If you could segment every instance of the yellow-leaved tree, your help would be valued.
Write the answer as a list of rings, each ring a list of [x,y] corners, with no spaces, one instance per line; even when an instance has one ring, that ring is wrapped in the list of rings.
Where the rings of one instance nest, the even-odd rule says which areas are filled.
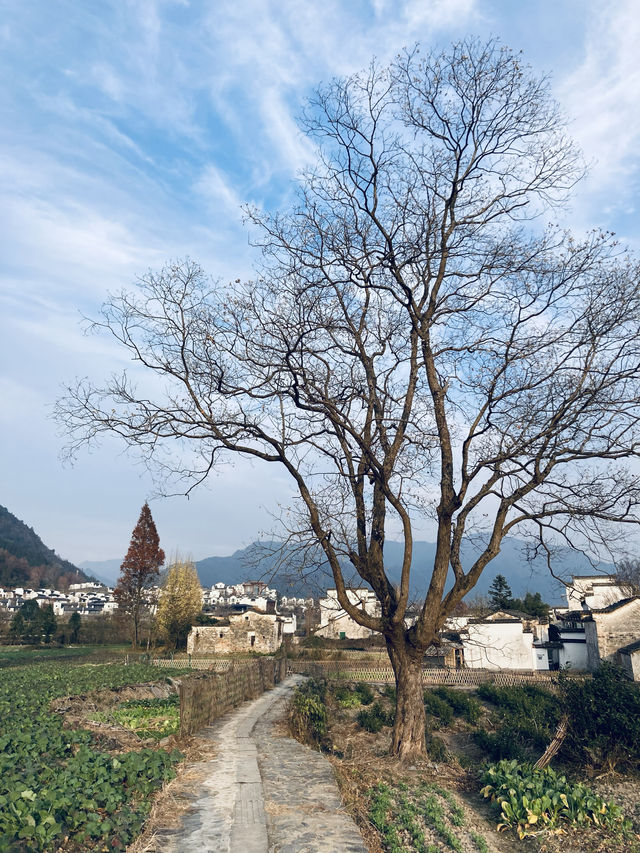
[[[194,563],[192,561],[176,559],[169,567],[160,591],[156,620],[158,630],[170,646],[177,648],[184,647],[190,629],[202,608],[202,590]]]

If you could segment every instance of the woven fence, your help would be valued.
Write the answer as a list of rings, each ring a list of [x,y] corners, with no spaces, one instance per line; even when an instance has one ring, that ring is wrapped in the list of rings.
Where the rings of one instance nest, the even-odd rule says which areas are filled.
[[[262,658],[257,660],[236,662],[232,663],[225,672],[214,672],[200,673],[182,678],[180,685],[180,735],[189,735],[203,728],[245,700],[254,699],[283,680],[287,672],[287,662],[285,658]]]
[[[435,686],[444,685],[459,687],[475,687],[485,683],[491,683],[497,686],[514,686],[526,684],[535,684],[550,686],[557,680],[558,673],[547,671],[492,670],[469,669],[422,668],[422,684]],[[314,661],[294,660],[289,662],[289,671],[305,674],[315,678],[324,678],[375,683],[395,683],[395,677],[391,667],[359,666],[349,662],[337,661]],[[570,677],[585,677],[573,673]]]
[[[218,672],[225,672],[232,666],[232,660],[212,659],[193,659],[181,658],[169,659],[155,658],[151,660],[151,664],[163,668],[179,668],[183,669],[186,667],[198,670],[204,670]]]

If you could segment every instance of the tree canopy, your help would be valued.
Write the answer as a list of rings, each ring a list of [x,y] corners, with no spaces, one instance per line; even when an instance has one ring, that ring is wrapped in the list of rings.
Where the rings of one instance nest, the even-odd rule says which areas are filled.
[[[140,619],[149,606],[149,588],[157,581],[160,568],[164,562],[165,556],[159,545],[159,537],[147,501],[143,506],[137,523],[133,531],[128,551],[121,566],[121,573],[114,591],[114,596],[121,611],[130,617],[132,629],[132,640],[134,648],[138,646]]]
[[[161,586],[156,618],[157,627],[173,648],[184,647],[190,627],[195,624],[202,609],[202,590],[194,562],[176,559],[168,568],[166,576]]]
[[[618,524],[638,524],[638,486],[626,463],[639,454],[640,302],[637,264],[607,235],[596,231],[579,238],[536,220],[551,206],[563,203],[582,171],[580,156],[564,133],[564,120],[543,79],[536,78],[517,55],[493,40],[486,45],[470,40],[441,55],[408,50],[390,64],[321,86],[306,113],[303,127],[318,146],[318,162],[300,179],[297,203],[282,213],[249,212],[264,259],[254,281],[212,282],[196,263],[185,260],[144,276],[134,291],[124,291],[107,302],[94,329],[112,334],[139,364],[163,380],[143,393],[126,373],[99,384],[86,380],[71,386],[57,409],[70,435],[69,452],[112,431],[193,485],[226,458],[240,454],[285,470],[299,494],[298,516],[289,516],[290,540],[320,552],[331,566],[340,604],[355,621],[384,635],[396,676],[398,700],[392,750],[404,758],[424,750],[424,711],[419,701],[421,656],[499,550],[504,536],[519,531],[552,559],[554,542],[581,548],[612,537]],[[406,628],[414,529],[428,518],[437,531],[434,563],[420,567],[428,591],[417,621]],[[380,616],[366,613],[349,599],[347,565],[358,583],[368,583],[380,601]],[[404,542],[404,559],[398,587],[385,572],[384,540],[391,533]],[[461,544],[476,536],[477,558],[463,565]]]
[[[493,607],[500,609],[508,608],[512,606],[513,598],[511,589],[506,579],[502,574],[497,574],[488,590],[488,596]]]

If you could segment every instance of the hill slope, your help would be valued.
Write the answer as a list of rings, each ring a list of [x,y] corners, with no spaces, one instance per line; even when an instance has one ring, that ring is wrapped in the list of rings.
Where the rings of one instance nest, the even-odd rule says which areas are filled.
[[[209,586],[220,581],[231,585],[249,579],[263,579],[283,595],[316,596],[335,584],[326,564],[312,577],[302,577],[293,569],[289,571],[277,570],[275,558],[264,557],[257,568],[254,558],[256,543],[225,557],[210,557],[197,562],[196,566],[202,585]],[[551,604],[562,605],[567,603],[563,585],[552,577],[543,558],[528,562],[524,554],[524,541],[508,536],[503,542],[501,552],[488,566],[470,596],[485,595],[495,576],[500,573],[505,576],[515,597],[523,597],[526,592],[540,592],[543,600]],[[411,583],[411,596],[424,599],[429,581],[435,553],[435,543],[417,540],[414,544]],[[557,568],[566,581],[574,574],[594,574],[594,569],[587,559],[567,548],[560,551],[557,561]],[[385,544],[385,560],[392,583],[399,583],[402,560],[402,544],[388,539]],[[477,555],[472,544],[463,549],[463,566],[468,569]],[[613,570],[610,565],[601,564],[598,569],[604,573]]]
[[[42,586],[55,587],[65,586],[71,582],[88,579],[85,573],[69,562],[61,558],[51,549],[46,546],[35,532],[5,508],[0,505],[0,586],[5,587],[25,586],[36,587]]]
[[[256,560],[256,548],[266,543],[254,543],[227,556],[208,557],[195,563],[202,586],[209,587],[218,582],[230,585],[249,580],[263,580],[283,595],[304,597],[324,595],[325,590],[335,584],[326,564],[309,576],[303,576],[293,568],[286,570],[279,568],[275,557],[268,555],[269,547],[261,549],[260,559]],[[507,580],[515,597],[523,597],[526,592],[539,592],[546,603],[561,605],[566,603],[564,587],[550,575],[543,558],[528,563],[523,553],[524,541],[508,536],[503,542],[501,552],[488,566],[470,596],[486,595],[490,585],[497,574],[502,574]],[[412,598],[424,598],[435,553],[435,542],[417,541],[414,546],[411,586]],[[565,548],[560,554],[556,565],[562,576],[568,581],[572,574],[594,574],[594,568],[586,559]],[[99,562],[84,562],[81,568],[114,586],[120,571],[121,558]],[[385,544],[385,559],[392,582],[399,583],[402,558],[402,544],[388,539]],[[467,570],[477,555],[472,545],[468,543],[463,552],[463,564]],[[604,573],[614,570],[609,564],[601,564],[598,569]]]

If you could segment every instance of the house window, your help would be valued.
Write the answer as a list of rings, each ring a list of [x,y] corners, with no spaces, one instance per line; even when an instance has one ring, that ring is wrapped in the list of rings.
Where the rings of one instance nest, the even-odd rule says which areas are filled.
[[[220,638],[223,638],[224,635],[223,632],[220,632],[219,635]]]
[[[340,632],[339,633],[339,639],[343,640],[346,639],[346,632],[342,631]]]
[[[249,621],[249,617],[247,614],[245,617],[245,621]]]
[[[255,646],[255,635],[251,635],[250,639],[250,643],[251,647]]]

